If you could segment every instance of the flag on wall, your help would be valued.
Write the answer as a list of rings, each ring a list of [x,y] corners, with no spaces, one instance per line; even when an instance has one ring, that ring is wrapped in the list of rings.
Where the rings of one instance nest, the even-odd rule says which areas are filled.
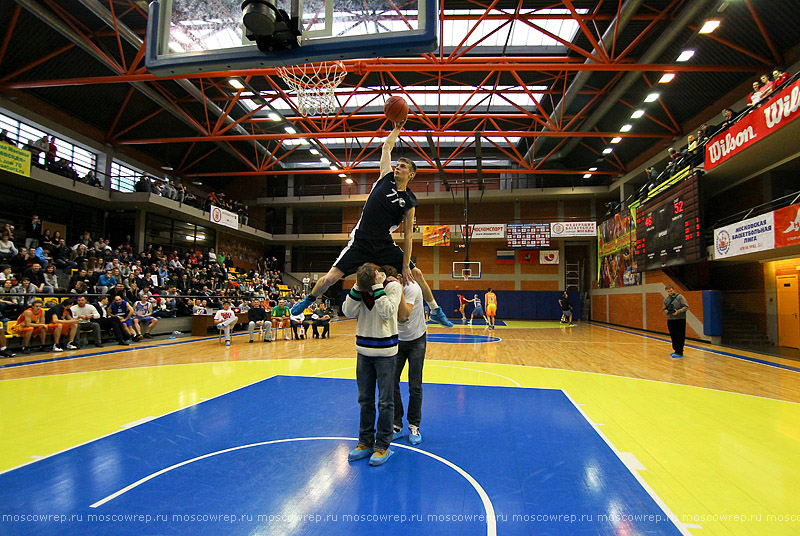
[[[539,250],[539,258],[540,264],[545,265],[555,265],[559,264],[559,250]]]
[[[497,264],[515,264],[515,252],[512,250],[497,250]]]
[[[519,252],[519,264],[536,264],[538,256],[536,251],[529,251],[523,250]]]

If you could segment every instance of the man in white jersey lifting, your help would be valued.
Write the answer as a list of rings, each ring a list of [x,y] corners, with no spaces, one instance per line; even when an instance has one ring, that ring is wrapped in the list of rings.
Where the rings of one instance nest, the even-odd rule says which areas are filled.
[[[430,319],[447,327],[453,326],[437,303],[420,270],[411,262],[412,238],[415,209],[417,202],[415,195],[407,187],[416,174],[416,165],[409,159],[399,158],[393,171],[391,164],[393,149],[404,123],[398,123],[384,143],[380,164],[380,179],[374,183],[359,220],[350,235],[350,240],[328,272],[318,280],[311,293],[294,305],[291,313],[296,315],[304,310],[332,285],[343,277],[355,273],[362,264],[370,262],[380,265],[391,265],[401,274],[405,286],[416,280],[421,288],[425,301],[431,309]],[[399,226],[404,223],[404,247],[400,248],[390,236]]]

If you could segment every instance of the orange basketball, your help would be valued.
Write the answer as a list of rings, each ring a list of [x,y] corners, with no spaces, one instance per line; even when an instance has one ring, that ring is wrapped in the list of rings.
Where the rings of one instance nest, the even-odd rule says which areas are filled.
[[[455,290],[460,290],[460,288],[457,284],[455,287]]]
[[[409,110],[407,102],[402,97],[396,96],[391,96],[386,102],[384,106],[384,115],[393,123],[398,123],[403,121],[407,118],[408,110]]]

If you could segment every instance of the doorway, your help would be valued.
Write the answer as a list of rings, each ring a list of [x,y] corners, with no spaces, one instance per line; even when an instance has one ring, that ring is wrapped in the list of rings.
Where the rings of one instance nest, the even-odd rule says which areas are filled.
[[[776,277],[777,295],[778,328],[779,338],[778,345],[793,348],[800,348],[800,294],[798,294],[798,276],[796,275],[780,275]]]

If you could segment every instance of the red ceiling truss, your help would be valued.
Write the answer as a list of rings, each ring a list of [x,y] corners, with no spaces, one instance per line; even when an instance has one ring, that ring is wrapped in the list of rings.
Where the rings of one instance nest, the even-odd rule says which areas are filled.
[[[583,140],[580,146],[598,154],[612,137],[660,142],[681,134],[681,123],[663,97],[646,114],[647,128],[628,133],[616,132],[619,125],[594,127],[585,132],[580,127],[628,72],[640,72],[647,85],[663,70],[679,73],[755,73],[784,59],[752,0],[743,1],[771,56],[711,33],[706,39],[744,55],[741,63],[639,64],[636,58],[687,3],[682,0],[655,2],[660,8],[645,5],[631,19],[637,26],[636,34],[615,33],[608,42],[601,42],[605,27],[620,14],[623,0],[596,1],[589,10],[585,0],[553,0],[547,7],[563,10],[556,14],[530,9],[524,1],[461,2],[459,9],[483,9],[482,14],[451,13],[451,3],[441,2],[441,19],[469,20],[472,28],[454,48],[414,57],[353,60],[345,62],[349,74],[342,86],[348,90],[339,97],[343,108],[329,116],[307,118],[300,115],[295,98],[271,68],[157,77],[144,70],[144,45],[132,47],[120,28],[120,20],[143,40],[146,12],[134,0],[103,0],[115,20],[111,29],[98,19],[77,18],[55,0],[43,0],[43,4],[69,28],[78,41],[115,71],[112,75],[47,78],[47,73],[29,76],[75,47],[74,42],[61,46],[10,71],[5,70],[10,43],[15,38],[22,7],[15,5],[0,44],[0,91],[22,91],[110,84],[129,84],[117,103],[120,107],[104,128],[107,142],[120,146],[178,145],[180,156],[174,159],[180,174],[193,177],[322,174],[356,171],[378,158],[381,141],[391,127],[374,107],[381,105],[388,92],[405,96],[411,111],[404,138],[406,146],[430,167],[422,172],[437,172],[431,153],[435,149],[443,165],[455,165],[474,157],[475,133],[480,132],[484,145],[509,164],[504,168],[482,168],[483,174],[583,175],[590,166],[550,161],[571,137]],[[529,27],[556,41],[564,52],[532,55],[481,56],[481,45],[513,28]],[[144,138],[140,133],[157,119],[162,120],[164,108],[142,112],[142,98],[135,84],[143,84],[168,102],[170,113],[196,132],[192,135],[176,135],[161,128]],[[288,139],[306,138],[342,170],[296,168],[283,165],[297,159],[307,146],[286,144]],[[571,107],[551,116],[555,104],[563,100],[576,73],[586,71],[597,78],[577,92],[578,99]],[[422,102],[422,86],[440,88],[443,98],[447,92],[457,92],[462,102],[454,108]],[[281,113],[299,132],[291,135],[282,130],[286,122],[276,123],[265,116],[279,99],[290,101],[292,108]],[[578,32],[570,41],[543,27],[546,20],[576,21]],[[250,95],[248,89],[232,89],[228,78],[239,77],[258,89],[261,100],[255,110],[240,105]],[[228,170],[205,172],[204,163],[221,155],[220,147],[239,157]],[[627,165],[614,151],[597,174],[611,176],[623,172]],[[455,138],[456,143],[429,148],[410,138],[423,139],[427,136]],[[618,100],[628,113],[641,102],[641,94]],[[480,22],[498,21],[493,30],[475,40]],[[194,84],[203,98],[188,95],[174,81]],[[529,108],[515,104],[514,97],[524,95],[535,104]],[[529,147],[545,146],[534,161],[526,157]],[[371,97],[359,107],[352,107],[356,95]],[[343,148],[328,148],[327,144],[344,141]]]

